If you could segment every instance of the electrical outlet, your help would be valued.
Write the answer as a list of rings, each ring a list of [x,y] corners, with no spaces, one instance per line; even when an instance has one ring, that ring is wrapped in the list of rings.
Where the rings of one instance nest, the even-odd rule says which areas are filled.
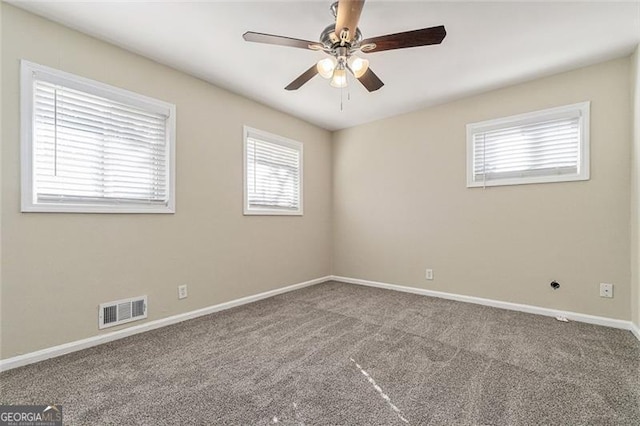
[[[434,280],[433,269],[426,269],[426,273],[425,278],[428,280]]]
[[[181,285],[179,286],[178,287],[178,297],[179,299],[183,299],[187,297],[188,295],[187,289],[187,285]]]
[[[613,298],[613,284],[607,283],[601,283],[600,286],[600,297],[611,298]]]

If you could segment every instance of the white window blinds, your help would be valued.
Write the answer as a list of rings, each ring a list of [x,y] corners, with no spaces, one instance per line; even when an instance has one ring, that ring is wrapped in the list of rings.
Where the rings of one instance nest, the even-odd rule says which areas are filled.
[[[588,104],[581,104],[498,120],[473,124],[468,127],[469,154],[468,186],[499,185],[588,179],[588,143],[586,122],[588,118]]]
[[[46,209],[47,205],[67,206],[70,210],[84,211],[81,206],[96,208],[100,206],[110,209],[120,206],[129,212],[138,208],[147,211],[169,207],[172,200],[171,169],[171,137],[169,124],[170,109],[160,108],[145,108],[143,103],[127,102],[94,93],[89,86],[79,90],[72,80],[67,86],[63,78],[52,78],[46,73],[32,72],[32,136],[31,140],[32,168],[32,187],[31,202]]]
[[[252,129],[245,128],[245,202],[245,214],[302,214],[301,190],[302,184],[302,144]]]

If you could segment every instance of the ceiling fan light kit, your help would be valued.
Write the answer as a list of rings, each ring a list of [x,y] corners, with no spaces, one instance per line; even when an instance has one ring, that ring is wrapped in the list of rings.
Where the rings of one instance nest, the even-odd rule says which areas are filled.
[[[330,9],[335,17],[335,23],[326,27],[320,35],[320,41],[316,42],[275,35],[252,32],[247,32],[242,36],[246,41],[300,48],[316,51],[322,51],[329,56],[320,60],[314,65],[285,87],[286,90],[296,90],[303,85],[317,74],[326,79],[330,79],[330,86],[338,88],[343,88],[347,86],[347,70],[370,92],[380,89],[384,84],[370,68],[368,60],[355,55],[356,51],[367,54],[381,51],[440,44],[447,34],[444,26],[433,27],[376,37],[363,40],[361,31],[358,27],[358,23],[364,4],[364,0],[340,0],[331,5]]]

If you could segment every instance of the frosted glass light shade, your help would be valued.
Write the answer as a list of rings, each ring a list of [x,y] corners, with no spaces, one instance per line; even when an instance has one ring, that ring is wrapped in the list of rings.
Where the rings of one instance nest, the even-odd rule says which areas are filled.
[[[358,78],[362,77],[368,69],[369,65],[369,61],[356,56],[351,56],[348,60],[349,65],[355,77]]]
[[[332,81],[331,79],[330,86],[338,88],[342,88],[347,86],[347,81],[346,70],[344,69],[336,69],[333,74]]]
[[[332,78],[337,61],[334,57],[328,57],[317,62],[317,71],[323,78],[328,79]]]

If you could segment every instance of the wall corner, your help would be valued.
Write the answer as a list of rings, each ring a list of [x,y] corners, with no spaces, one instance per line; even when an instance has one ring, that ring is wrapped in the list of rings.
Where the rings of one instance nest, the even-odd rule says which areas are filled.
[[[631,142],[631,241],[631,303],[632,321],[636,327],[640,327],[640,43],[631,56],[631,73],[630,77],[631,81],[631,133],[632,137]]]

